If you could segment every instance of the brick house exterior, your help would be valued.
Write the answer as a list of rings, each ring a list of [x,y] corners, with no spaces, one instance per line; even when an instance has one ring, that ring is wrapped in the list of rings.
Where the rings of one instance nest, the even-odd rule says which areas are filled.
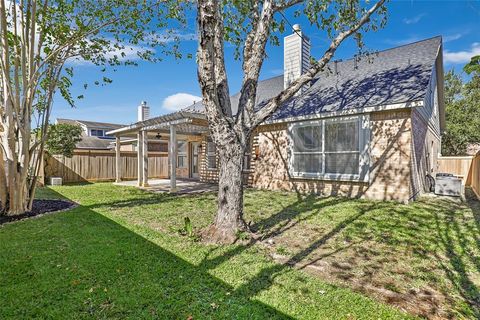
[[[244,174],[244,184],[259,189],[296,191],[303,193],[314,193],[326,196],[335,195],[404,202],[409,202],[428,190],[426,175],[435,176],[437,159],[440,152],[441,136],[444,123],[442,38],[437,37],[343,61],[334,61],[298,94],[283,105],[254,133],[249,152],[245,155]],[[218,174],[215,147],[209,139],[208,128],[201,101],[178,112],[137,123],[127,128],[111,132],[119,138],[119,134],[153,129],[168,134],[168,130],[176,138],[174,127],[184,135],[182,139],[188,143],[187,163],[191,164],[181,170],[176,169],[175,174],[180,177],[198,179],[204,182],[218,182]],[[284,74],[289,77],[280,76],[260,81],[257,90],[258,107],[283,90],[285,85],[304,71],[310,48],[309,38],[305,37],[299,42],[296,34],[285,37]],[[238,105],[239,93],[231,97],[233,113]],[[193,155],[194,146],[198,146],[198,155]],[[174,157],[171,162],[181,159]],[[195,156],[196,166],[192,165]]]

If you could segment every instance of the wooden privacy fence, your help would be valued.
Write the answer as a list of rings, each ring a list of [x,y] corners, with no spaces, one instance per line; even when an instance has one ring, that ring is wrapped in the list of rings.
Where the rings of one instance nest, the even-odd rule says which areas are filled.
[[[478,198],[480,199],[480,154],[476,154],[478,155],[472,160],[471,173],[471,185]]]
[[[450,173],[463,179],[463,183],[467,186],[471,186],[474,191],[480,199],[480,153],[476,156],[446,156],[438,158],[438,172],[446,173]]]
[[[62,177],[65,183],[75,182],[96,181],[108,181],[115,180],[116,160],[114,151],[84,151],[76,150],[71,158],[64,157],[60,155],[45,155],[44,176],[48,179],[51,177]],[[148,152],[148,174],[149,178],[168,178],[168,152]],[[137,160],[137,153],[132,151],[122,151],[121,154],[121,174],[122,179],[129,180],[136,179],[138,167]]]

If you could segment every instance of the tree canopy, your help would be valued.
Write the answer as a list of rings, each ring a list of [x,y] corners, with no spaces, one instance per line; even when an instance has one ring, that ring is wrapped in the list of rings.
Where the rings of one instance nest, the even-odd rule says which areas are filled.
[[[18,214],[27,210],[32,204],[41,159],[32,155],[42,153],[48,134],[48,125],[54,98],[57,92],[72,106],[80,96],[74,97],[71,92],[75,64],[86,63],[102,66],[101,72],[109,66],[115,68],[122,65],[137,65],[136,59],[157,62],[166,54],[181,57],[178,45],[178,30],[185,22],[182,7],[186,2],[170,0],[147,0],[141,1],[119,0],[0,0],[0,159],[5,162],[0,165],[0,213]],[[104,75],[95,85],[113,81]],[[32,138],[32,124],[38,126],[39,130]],[[33,174],[33,179],[27,179]]]
[[[72,157],[76,144],[81,141],[81,136],[83,131],[81,127],[77,125],[64,123],[58,124],[53,124],[49,126],[48,131],[48,138],[46,142],[46,149],[50,154],[61,155],[67,157]]]
[[[445,94],[446,116],[446,129],[442,139],[442,155],[465,155],[469,144],[480,144],[480,70],[478,62],[478,56],[471,59],[473,61],[464,68],[471,73],[471,79],[465,82],[460,75],[452,70],[448,71],[445,76]]]

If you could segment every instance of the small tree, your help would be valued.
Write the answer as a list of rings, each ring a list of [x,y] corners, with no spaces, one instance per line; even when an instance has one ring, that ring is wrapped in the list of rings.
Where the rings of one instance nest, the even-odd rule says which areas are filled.
[[[170,18],[181,23],[185,20],[179,15],[182,3],[174,0],[148,0],[142,1],[118,0],[0,0],[0,177],[0,214],[19,214],[28,210],[31,206],[42,156],[34,158],[34,154],[42,154],[47,135],[47,130],[54,96],[57,91],[73,106],[75,100],[70,91],[74,69],[74,60],[105,66],[136,65],[135,58],[156,62],[161,53],[173,53],[176,57],[180,56],[177,47],[175,33],[165,29]],[[31,125],[35,120],[40,130],[31,140]],[[104,76],[101,82],[108,83],[112,81]],[[154,48],[162,46],[161,52],[156,52]]]
[[[83,131],[81,127],[77,125],[69,124],[55,124],[49,126],[48,131],[48,138],[46,141],[46,150],[51,154],[55,154],[62,155],[69,158],[73,156],[73,152],[77,143],[81,141],[81,136]]]
[[[359,0],[311,0],[307,1],[293,0],[235,1],[197,0],[197,19],[199,34],[198,59],[198,76],[211,135],[217,147],[219,159],[219,177],[218,210],[214,222],[206,232],[206,237],[215,242],[233,242],[238,231],[248,229],[243,219],[243,193],[242,178],[243,156],[254,130],[274,113],[280,105],[295,94],[304,85],[313,79],[317,73],[323,69],[333,56],[343,41],[352,36],[356,39],[358,46],[362,47],[362,33],[376,29],[386,23],[386,13],[385,0],[379,0],[370,7],[366,7],[366,2]],[[296,15],[304,14],[310,22],[320,30],[325,30],[331,39],[331,43],[321,57],[313,63],[310,69],[260,109],[256,111],[256,90],[260,73],[266,53],[265,49],[268,41],[279,42],[274,32],[284,30],[285,21],[281,19],[283,11],[296,7]],[[224,41],[229,41],[236,45],[238,52],[242,49],[243,76],[237,114],[232,113],[227,73],[225,66]]]

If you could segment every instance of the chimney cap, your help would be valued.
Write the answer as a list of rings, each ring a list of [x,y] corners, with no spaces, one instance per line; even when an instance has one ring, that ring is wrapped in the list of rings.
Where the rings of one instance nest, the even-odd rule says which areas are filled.
[[[300,24],[294,24],[293,27],[293,32],[297,32],[301,31],[301,27]]]

